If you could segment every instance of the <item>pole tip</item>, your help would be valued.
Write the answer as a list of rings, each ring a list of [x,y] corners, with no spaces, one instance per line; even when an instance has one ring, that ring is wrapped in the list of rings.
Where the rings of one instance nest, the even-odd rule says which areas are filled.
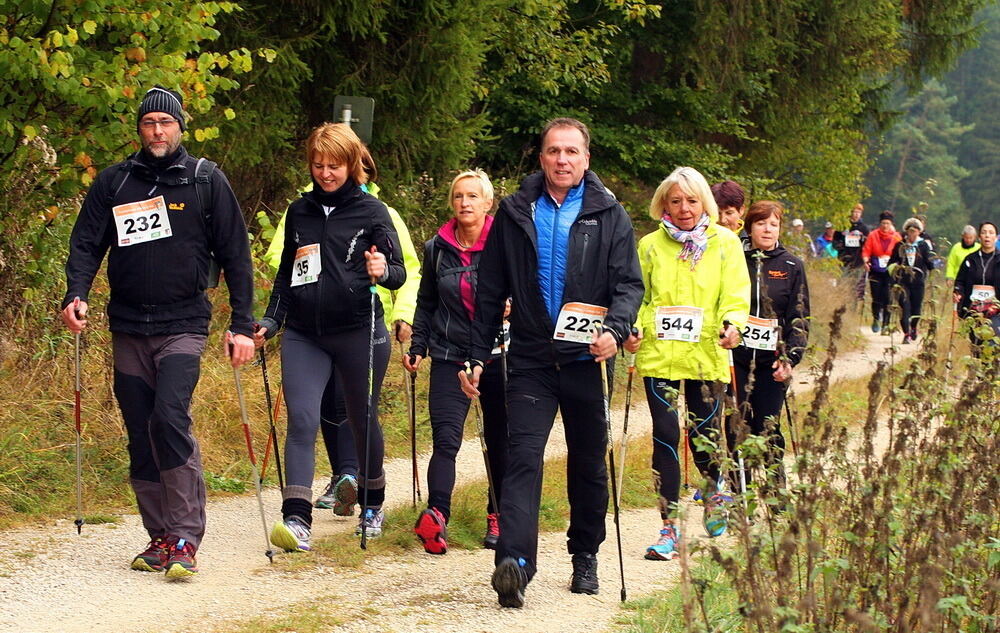
[[[269,564],[273,564],[274,556],[274,551],[271,549],[266,549],[265,554],[269,560]]]
[[[627,601],[626,591],[624,587],[621,590],[620,599],[623,603]]]
[[[73,522],[76,527],[78,534],[78,535],[82,534],[82,526],[83,526],[85,522],[83,518],[78,518]]]

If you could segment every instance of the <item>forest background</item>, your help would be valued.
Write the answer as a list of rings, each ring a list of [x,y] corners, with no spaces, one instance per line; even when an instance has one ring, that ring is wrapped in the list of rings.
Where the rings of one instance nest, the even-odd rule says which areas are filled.
[[[593,167],[639,219],[654,187],[675,165],[693,165],[713,181],[731,177],[745,185],[753,198],[781,198],[802,218],[845,224],[847,212],[858,199],[868,202],[868,220],[885,207],[908,216],[915,208],[928,217],[931,231],[953,239],[963,223],[988,219],[1000,156],[1000,130],[993,111],[999,97],[1000,31],[996,4],[985,0],[786,0],[680,0],[657,4],[645,0],[317,1],[192,2],[183,0],[0,0],[0,284],[0,318],[52,331],[51,312],[34,310],[36,303],[57,300],[68,234],[86,189],[98,171],[136,149],[134,111],[145,89],[156,83],[180,90],[192,119],[184,143],[192,153],[218,160],[241,199],[251,232],[264,237],[295,191],[307,182],[300,145],[311,127],[334,118],[335,95],[365,95],[376,100],[373,148],[385,201],[400,210],[418,241],[426,238],[448,212],[442,193],[453,173],[468,166],[483,166],[507,192],[536,165],[533,153],[539,128],[552,115],[574,115],[592,126]]]

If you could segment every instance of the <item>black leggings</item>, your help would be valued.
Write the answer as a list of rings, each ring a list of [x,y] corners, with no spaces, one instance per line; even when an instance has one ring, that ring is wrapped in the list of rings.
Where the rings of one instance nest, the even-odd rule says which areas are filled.
[[[925,289],[925,281],[923,275],[917,275],[915,279],[909,280],[903,280],[899,281],[898,301],[901,308],[901,324],[903,332],[911,334],[915,336],[920,319]]]
[[[681,381],[647,377],[644,381],[647,399],[653,423],[653,448],[652,463],[654,482],[659,494],[659,507],[661,518],[665,520],[675,516],[681,477],[681,466],[678,451],[680,439],[677,404]],[[713,483],[718,481],[720,472],[718,460],[712,458],[711,454],[696,447],[694,437],[701,436],[718,442],[719,419],[721,412],[721,384],[711,381],[685,380],[684,395],[688,410],[688,443],[699,472]]]
[[[463,438],[463,431],[471,401],[461,390],[458,375],[462,365],[446,361],[435,361],[431,364],[428,400],[433,437],[433,451],[427,470],[428,507],[435,507],[443,514],[446,520],[450,517],[452,492],[455,484],[456,457]],[[498,504],[500,504],[502,485],[507,463],[507,417],[500,363],[492,361],[481,375],[479,386],[484,428],[490,471]],[[487,494],[487,513],[497,512]]]
[[[363,455],[368,444],[367,464],[361,462],[359,472],[359,498],[364,498],[364,488],[368,488],[368,507],[380,507],[384,498],[385,479],[383,470],[384,444],[376,406],[372,407],[368,425],[365,420],[368,403],[368,361],[369,329],[364,327],[318,338],[287,328],[282,340],[282,375],[288,413],[288,429],[285,445],[286,488],[283,492],[283,513],[286,517],[294,514],[311,521],[311,488],[315,467],[315,442],[320,423],[321,402],[331,373],[335,371],[341,379],[357,454]],[[379,319],[376,323],[372,392],[372,404],[377,404],[390,352],[387,332],[383,322]],[[366,426],[370,434],[365,436]]]
[[[770,367],[775,359],[758,359],[751,372],[750,364],[735,363],[738,402],[743,419],[749,427],[750,434],[767,438],[768,450],[763,464],[764,468],[776,466],[782,463],[785,449],[785,440],[780,429],[780,417],[788,384],[775,381],[773,377],[774,368]],[[746,480],[749,485],[751,479],[750,470],[746,469]],[[733,481],[733,485],[738,485],[739,481]],[[735,441],[731,446],[735,447]]]
[[[352,428],[348,421],[347,409],[337,372],[332,372],[322,396],[320,428],[333,475],[358,475],[359,466]]]
[[[872,308],[873,320],[881,323],[882,326],[888,326],[890,318],[889,303],[890,305],[890,286],[891,284],[888,273],[884,271],[880,272],[872,270],[869,274],[869,280],[872,297]]]

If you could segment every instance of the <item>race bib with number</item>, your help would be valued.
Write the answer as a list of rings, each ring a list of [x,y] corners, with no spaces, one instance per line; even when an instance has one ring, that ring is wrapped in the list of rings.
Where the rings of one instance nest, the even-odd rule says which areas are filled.
[[[119,247],[130,246],[166,238],[172,236],[167,207],[162,195],[152,199],[115,206],[112,209],[116,227]]]
[[[886,255],[878,256],[877,259],[879,268],[884,269],[888,266],[890,256]]]
[[[990,285],[973,285],[970,297],[971,301],[988,301],[995,298],[995,288]]]
[[[661,306],[656,309],[655,320],[655,330],[657,340],[673,340],[687,342],[699,342],[703,323],[703,309],[689,306]]]
[[[592,340],[592,336],[595,325],[602,324],[607,311],[605,307],[584,303],[572,302],[564,305],[558,316],[553,337],[554,340],[575,342],[589,344]]]
[[[914,266],[915,262],[915,253],[907,252],[905,255],[907,263],[907,265],[911,267]]]
[[[294,287],[317,282],[321,270],[320,245],[317,243],[300,247],[296,251],[292,270],[290,286]]]
[[[747,347],[759,350],[772,351],[776,350],[778,334],[778,320],[761,318],[750,315],[748,319],[747,323],[742,332],[742,344]]]
[[[509,350],[510,344],[510,322],[504,321],[502,329],[502,334],[504,346]],[[493,355],[499,355],[502,351],[500,346],[498,343],[493,349],[491,353]]]
[[[856,231],[851,231],[845,235],[845,246],[852,248],[860,247],[861,243],[861,233]]]

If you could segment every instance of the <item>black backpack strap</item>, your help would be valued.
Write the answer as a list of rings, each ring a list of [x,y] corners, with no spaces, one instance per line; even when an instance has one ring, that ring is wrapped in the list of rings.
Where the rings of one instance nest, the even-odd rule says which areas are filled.
[[[213,207],[212,180],[217,164],[201,156],[196,163],[194,174],[194,183],[206,234],[207,240],[210,246],[214,243],[212,228]],[[220,275],[220,267],[210,252],[208,280],[208,287],[213,288],[218,286]]]
[[[213,200],[212,191],[212,176],[217,166],[215,162],[202,157],[197,160],[194,177],[196,193],[210,243],[211,243],[212,217],[213,209],[212,204]]]
[[[127,161],[120,164],[118,169],[115,173],[109,191],[107,201],[109,207],[113,207],[115,199],[130,174],[130,171],[128,167],[128,161]]]

